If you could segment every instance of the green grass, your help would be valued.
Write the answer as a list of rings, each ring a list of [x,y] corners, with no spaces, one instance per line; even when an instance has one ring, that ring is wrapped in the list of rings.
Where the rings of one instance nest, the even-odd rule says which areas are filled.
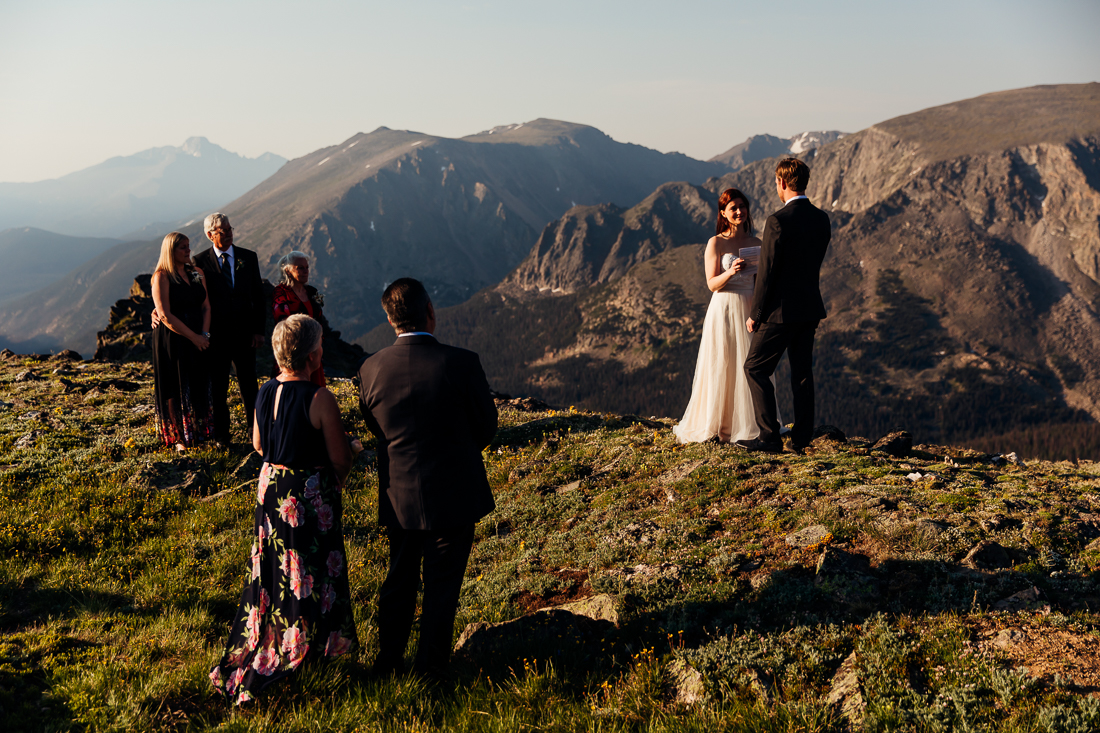
[[[411,678],[376,680],[365,674],[378,648],[374,612],[387,557],[386,535],[376,525],[376,480],[369,466],[357,465],[346,492],[345,531],[361,652],[332,665],[309,668],[244,709],[229,709],[213,695],[206,675],[222,651],[244,578],[251,530],[254,474],[243,449],[201,449],[182,459],[158,447],[150,413],[134,410],[151,402],[151,371],[138,365],[89,364],[70,380],[78,390],[55,381],[13,382],[28,367],[47,377],[56,364],[19,358],[0,363],[0,398],[16,406],[0,413],[0,704],[5,731],[114,730],[841,731],[849,724],[826,698],[839,665],[854,652],[864,703],[863,729],[881,731],[996,730],[1087,731],[1100,714],[1087,696],[1092,688],[1050,674],[1018,672],[1019,660],[985,642],[1002,627],[1074,634],[1096,665],[1100,552],[1087,550],[1073,523],[1100,491],[1100,471],[1095,464],[945,465],[941,453],[898,459],[869,454],[857,444],[804,456],[757,456],[712,444],[677,445],[666,423],[572,410],[527,414],[507,408],[485,462],[499,508],[480,523],[462,592],[456,634],[470,623],[508,621],[535,609],[601,593],[614,594],[619,626],[570,648],[564,641],[531,638],[491,659],[459,660],[455,680],[433,687]],[[991,511],[1019,514],[1028,524],[996,535],[1018,563],[1014,569],[984,575],[961,571],[956,563],[984,534],[975,521]],[[812,524],[825,524],[834,546],[871,557],[872,577],[815,578],[820,547],[792,548],[785,535]],[[995,602],[1035,584],[1054,612],[991,613]],[[671,669],[681,663],[698,671],[705,697],[693,705],[678,704]],[[334,382],[348,430],[363,435],[353,384]],[[82,393],[108,378],[121,376],[140,385],[133,393],[104,388],[89,400]],[[913,470],[940,474],[936,481],[913,483],[904,477]],[[32,429],[42,432],[33,448],[14,447]],[[233,405],[240,442],[244,415]],[[46,413],[41,420],[21,420],[30,410]]]

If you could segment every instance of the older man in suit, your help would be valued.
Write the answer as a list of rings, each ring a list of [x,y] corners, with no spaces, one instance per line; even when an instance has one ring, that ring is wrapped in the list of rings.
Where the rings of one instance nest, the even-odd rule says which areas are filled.
[[[477,354],[440,343],[434,338],[435,318],[433,306],[423,284],[409,277],[392,282],[382,297],[383,307],[398,336],[395,344],[370,356],[360,368],[360,404],[365,422],[378,441],[379,522],[387,528],[390,544],[389,570],[381,589],[378,611],[380,650],[374,671],[388,674],[401,671],[413,621],[417,593],[423,564],[423,603],[414,672],[436,678],[447,669],[459,594],[473,540],[475,523],[495,508],[481,453],[496,433],[497,410]]]
[[[814,388],[812,366],[814,337],[819,322],[826,314],[819,287],[820,269],[831,238],[831,224],[827,214],[812,204],[805,193],[811,171],[805,163],[795,158],[786,158],[778,164],[775,177],[776,191],[785,205],[767,219],[759,259],[755,288],[746,327],[754,335],[744,367],[753,401],[756,421],[761,431],[757,439],[736,441],[749,451],[778,452],[782,449],[772,376],[784,351],[788,353],[794,402],[794,424],[790,436],[792,449],[800,454],[811,440],[814,427]]]
[[[256,252],[235,245],[229,219],[223,213],[214,213],[205,218],[204,231],[214,246],[194,256],[194,263],[204,271],[211,308],[210,345],[209,352],[215,438],[222,443],[230,443],[230,418],[228,406],[229,374],[231,364],[235,369],[246,416],[247,436],[251,436],[256,397],[258,392],[255,359],[256,349],[263,344],[267,312]]]

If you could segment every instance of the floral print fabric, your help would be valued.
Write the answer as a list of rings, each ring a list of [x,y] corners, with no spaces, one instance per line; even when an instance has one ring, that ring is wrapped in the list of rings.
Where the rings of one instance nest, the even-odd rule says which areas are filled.
[[[340,656],[359,646],[353,618],[342,529],[341,492],[330,469],[300,470],[264,463],[258,480],[255,516],[255,536],[249,559],[250,579],[244,590],[223,657],[209,675],[214,687],[238,705],[251,699],[265,686],[290,674],[307,659]]]

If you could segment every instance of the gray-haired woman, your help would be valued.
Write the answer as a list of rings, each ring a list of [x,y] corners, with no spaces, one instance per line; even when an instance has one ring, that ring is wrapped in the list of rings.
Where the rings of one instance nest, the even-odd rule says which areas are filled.
[[[353,616],[342,527],[341,488],[352,464],[352,454],[335,398],[330,391],[311,382],[309,375],[319,367],[322,354],[320,323],[298,313],[276,325],[271,343],[281,373],[261,387],[256,402],[253,444],[264,460],[258,483],[250,579],[243,592],[224,655],[209,677],[217,689],[239,704],[247,701],[269,684],[294,672],[306,660],[339,656],[357,648],[358,642]]]
[[[323,298],[315,287],[308,285],[310,271],[308,255],[299,251],[292,251],[280,259],[279,264],[282,280],[275,288],[272,297],[272,310],[274,322],[278,323],[295,314],[304,314],[318,321],[327,333],[327,322],[322,314]],[[326,385],[323,368],[319,367],[310,379],[321,387]]]

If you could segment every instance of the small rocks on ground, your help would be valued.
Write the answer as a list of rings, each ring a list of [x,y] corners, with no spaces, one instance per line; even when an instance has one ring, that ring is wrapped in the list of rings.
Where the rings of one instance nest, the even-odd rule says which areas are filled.
[[[1037,587],[1033,586],[1001,600],[994,604],[993,609],[1013,612],[1023,610],[1035,610],[1049,612],[1050,606],[1042,603],[1043,594]]]
[[[819,442],[825,442],[829,441],[838,443],[842,443],[846,442],[846,436],[844,432],[835,426],[829,425],[822,425],[815,428],[811,438],[811,443],[818,444]]]
[[[876,451],[881,451],[895,457],[904,457],[908,456],[913,446],[913,442],[912,435],[907,431],[902,430],[892,432],[882,437],[872,446],[871,450]]]
[[[662,473],[657,479],[657,483],[661,485],[669,485],[686,478],[692,473],[706,463],[706,459],[698,459],[700,460],[690,461]]]
[[[18,382],[24,382],[39,381],[44,379],[31,370],[27,370],[17,374],[13,381]]]
[[[44,434],[43,431],[32,430],[15,442],[14,447],[18,449],[28,449],[32,448],[36,445],[38,438]]]
[[[785,537],[785,542],[789,545],[796,547],[808,547],[814,545],[819,544],[832,534],[828,530],[823,524],[809,526],[790,534]]]
[[[1010,528],[1019,524],[1018,520],[1013,519],[1000,514],[995,514],[981,519],[979,523],[982,529],[988,532],[995,532]]]
[[[681,705],[693,705],[704,700],[706,696],[704,680],[701,673],[685,661],[681,659],[676,659],[669,665],[669,671],[674,701]]]
[[[1022,467],[1025,463],[1020,459],[1015,452],[1011,452],[1011,453],[995,456],[990,460],[995,465],[999,465],[1002,463],[1011,463]]]
[[[861,726],[866,705],[859,685],[857,658],[856,653],[852,652],[844,661],[833,677],[830,690],[825,701],[830,705],[839,707],[841,715],[847,719],[852,729],[857,729]]]
[[[1011,567],[1012,563],[1010,558],[1004,547],[997,543],[989,540],[983,540],[970,550],[962,561],[964,566],[974,569],[994,570]]]
[[[857,553],[850,553],[832,546],[826,546],[819,557],[816,568],[816,574],[819,579],[833,575],[853,575],[870,573],[870,558]]]
[[[458,661],[484,664],[504,663],[533,654],[547,653],[556,655],[565,652],[591,652],[600,647],[605,637],[614,631],[614,625],[607,620],[598,620],[557,608],[530,613],[513,620],[500,623],[476,622],[468,625],[457,640],[454,651]]]
[[[607,577],[618,580],[620,579],[628,585],[640,585],[644,586],[669,583],[676,584],[680,582],[681,567],[667,562],[656,565],[639,564],[628,568],[620,568],[611,570],[607,573]]]
[[[599,594],[556,606],[540,609],[539,612],[546,612],[558,609],[596,620],[607,621],[617,626],[619,622],[619,603],[614,596],[606,594]]]
[[[1001,650],[1005,650],[1019,643],[1024,640],[1024,635],[1020,629],[1002,629],[992,641],[993,646]]]

